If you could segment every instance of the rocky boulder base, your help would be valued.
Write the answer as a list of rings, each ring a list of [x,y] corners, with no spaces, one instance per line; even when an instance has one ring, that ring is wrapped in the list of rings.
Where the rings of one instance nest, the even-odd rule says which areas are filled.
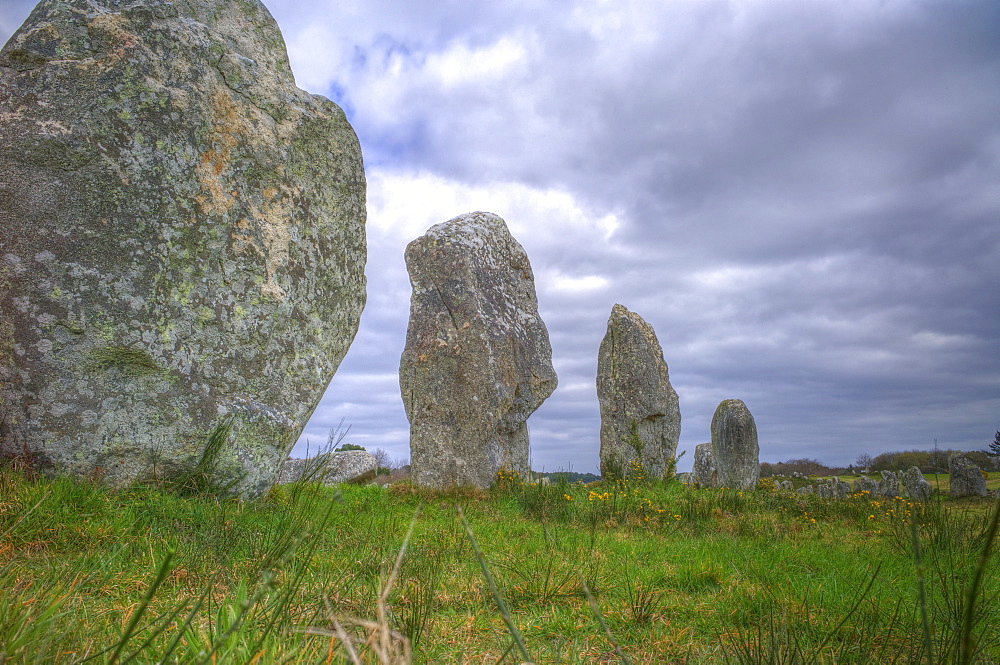
[[[902,475],[902,483],[907,496],[911,499],[917,501],[927,501],[930,497],[932,489],[931,485],[924,477],[918,467],[912,466]]]
[[[759,449],[756,426],[753,417],[744,403],[737,399],[729,399],[720,403],[716,410],[711,424],[712,452],[717,470],[718,486],[744,490],[756,488],[759,478]]]
[[[3,453],[28,456],[38,468],[96,476],[115,484],[192,470],[219,424],[232,418],[232,432],[221,448],[216,469],[222,485],[239,478],[234,491],[248,498],[266,491],[352,342],[365,299],[365,180],[359,143],[340,107],[296,88],[278,26],[259,0],[129,0],[43,0],[0,53],[0,443]]]
[[[692,473],[692,479],[698,486],[707,488],[716,487],[718,479],[717,472],[712,452],[712,443],[706,443],[698,444],[695,448]]]
[[[407,247],[405,257],[413,290],[407,336],[400,366],[400,387],[410,427],[411,473],[416,484],[438,487],[458,485],[492,486],[501,468],[526,475],[530,472],[527,419],[555,389],[557,380],[551,361],[551,348],[547,330],[538,313],[532,270],[523,248],[510,234],[504,221],[496,215],[477,211],[434,226]]]
[[[597,390],[601,416],[600,445],[601,474],[604,478],[629,477],[637,474],[649,479],[659,479],[672,470],[680,431],[680,414],[677,394],[670,384],[667,365],[653,328],[642,317],[616,303],[609,317],[606,334],[601,343],[598,357]]]
[[[949,459],[949,470],[950,496],[957,498],[971,496],[985,496],[987,492],[985,478],[980,468],[965,455],[961,453],[953,453]]]
[[[377,475],[378,461],[370,452],[357,450],[324,453],[311,458],[299,459],[287,459],[282,466],[277,483],[285,484],[302,480],[320,482],[330,485],[342,483],[362,483],[371,481]]]

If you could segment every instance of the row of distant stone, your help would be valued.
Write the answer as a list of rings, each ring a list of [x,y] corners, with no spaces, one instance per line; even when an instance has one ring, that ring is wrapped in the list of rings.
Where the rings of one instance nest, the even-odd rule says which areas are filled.
[[[527,418],[550,396],[557,384],[548,332],[538,312],[533,274],[526,253],[499,216],[478,211],[435,225],[406,248],[405,258],[413,290],[406,344],[400,363],[400,387],[410,426],[412,478],[418,484],[439,487],[457,485],[491,486],[502,469],[527,476],[530,469]],[[601,415],[600,462],[602,477],[662,478],[673,474],[680,428],[678,397],[669,380],[668,368],[654,330],[640,315],[614,304],[599,352],[596,383]],[[712,444],[719,463],[719,482],[742,488],[755,487],[759,476],[757,431],[753,418],[742,400],[724,400],[712,420]]]
[[[902,497],[917,501],[926,501],[931,496],[932,486],[925,478],[917,466],[913,466],[904,472],[880,471],[880,481],[864,475],[855,480],[853,485],[838,478],[829,478],[824,482],[807,485],[796,489],[792,480],[781,480],[776,482],[776,488],[805,495],[814,494],[826,499],[845,499],[853,495],[866,494],[870,496],[887,498]],[[949,459],[949,495],[956,498],[987,495],[986,477],[982,470],[963,453],[953,453]],[[695,464],[692,473],[684,480],[702,487],[730,486],[719,482],[719,477],[712,455],[712,444],[702,444],[696,448]]]

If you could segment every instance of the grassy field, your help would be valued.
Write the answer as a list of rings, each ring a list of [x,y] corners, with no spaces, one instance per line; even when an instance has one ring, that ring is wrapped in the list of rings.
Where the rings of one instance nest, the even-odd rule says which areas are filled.
[[[1000,576],[992,574],[1000,557],[988,547],[996,541],[990,501],[935,498],[926,506],[860,496],[837,502],[771,491],[698,490],[679,485],[535,486],[504,477],[494,491],[427,492],[406,485],[326,488],[311,484],[283,486],[258,503],[224,501],[171,489],[144,487],[115,492],[83,481],[27,479],[11,471],[0,471],[0,663],[152,662],[257,663],[301,662],[554,663],[877,663],[1000,662]]]

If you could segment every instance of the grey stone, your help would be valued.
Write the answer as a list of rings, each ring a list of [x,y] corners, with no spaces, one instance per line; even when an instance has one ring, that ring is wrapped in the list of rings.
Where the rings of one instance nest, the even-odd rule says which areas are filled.
[[[851,486],[847,483],[837,478],[829,478],[826,483],[819,486],[820,496],[825,498],[836,499],[846,499],[851,490]]]
[[[810,495],[815,494],[815,488],[811,485],[808,485],[798,488],[797,493],[803,495]]]
[[[96,476],[117,485],[152,476],[173,476],[191,470],[201,459],[211,432],[229,418],[233,427],[217,458],[217,480],[245,498],[260,495],[271,483],[354,338],[365,299],[365,180],[359,142],[339,106],[296,88],[279,28],[259,0],[128,0],[43,0],[0,52],[0,447],[4,453],[28,456],[38,468]]]
[[[866,476],[861,476],[854,481],[854,492],[858,494],[866,492],[871,496],[875,496],[879,494],[879,483],[873,479]]]
[[[297,459],[287,459],[282,466],[277,483],[284,484],[303,480],[321,482],[328,485],[347,483],[359,484],[371,481],[377,475],[378,461],[370,452],[358,450],[325,453],[311,458]]]
[[[784,480],[779,483],[780,489],[787,491],[792,491],[795,489],[794,484],[791,480]]]
[[[690,472],[682,472],[676,474],[676,480],[682,484],[688,485],[693,483],[693,474]]]
[[[956,498],[970,496],[986,496],[986,481],[980,468],[975,464],[963,453],[953,453],[949,458],[949,473],[950,495]]]
[[[400,386],[409,424],[413,482],[428,486],[472,485],[482,487],[491,486],[502,468],[528,476],[529,444],[527,419],[555,389],[557,380],[551,361],[551,349],[547,330],[538,313],[532,270],[523,248],[510,234],[504,221],[496,215],[477,211],[434,226],[406,247],[406,263],[413,289],[406,343],[400,363]]]
[[[907,496],[911,499],[918,501],[927,501],[931,495],[932,487],[930,483],[925,479],[918,467],[912,466],[902,475],[902,483]]]
[[[878,485],[878,494],[883,497],[890,498],[899,496],[900,492],[899,480],[896,474],[890,471],[881,471],[881,480]]]
[[[755,488],[759,479],[759,450],[756,426],[753,418],[743,401],[736,399],[723,400],[716,410],[711,424],[712,444],[712,451],[717,470],[719,486],[742,490],[747,490]]]
[[[817,493],[819,497],[825,499],[829,499],[833,498],[833,490],[831,486],[827,483],[821,483],[816,487]]]
[[[712,452],[712,445],[710,442],[699,444],[695,447],[692,475],[693,482],[702,487],[711,488],[716,487],[718,482],[717,471]]]
[[[597,390],[601,416],[600,445],[601,475],[605,478],[640,476],[650,479],[660,479],[672,471],[681,425],[678,396],[670,384],[667,365],[653,328],[639,315],[616,303],[612,309],[598,355]]]

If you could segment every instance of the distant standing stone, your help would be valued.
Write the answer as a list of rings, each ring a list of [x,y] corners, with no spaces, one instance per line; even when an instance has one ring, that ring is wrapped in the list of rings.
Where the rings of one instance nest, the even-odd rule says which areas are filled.
[[[932,490],[931,484],[926,480],[918,467],[912,466],[902,475],[902,483],[909,498],[918,501],[928,501]]]
[[[525,251],[509,232],[503,219],[493,214],[476,211],[436,225],[408,245],[405,256],[413,292],[405,347],[400,364],[400,387],[410,427],[412,476],[416,484],[439,487],[455,485],[492,486],[500,469],[527,474],[529,470],[529,440],[526,420],[556,388],[557,378],[551,362],[551,348],[546,327],[539,315],[532,271]]]
[[[692,475],[693,481],[701,487],[711,488],[716,487],[718,481],[716,468],[712,453],[712,444],[709,442],[700,444],[695,447]]]
[[[949,459],[949,470],[950,496],[957,498],[969,496],[986,496],[986,481],[980,468],[975,464],[963,453],[953,453]]]
[[[711,426],[713,456],[717,470],[718,485],[734,489],[747,490],[755,488],[759,479],[759,449],[756,426],[753,417],[742,400],[730,399],[720,403],[714,415]]]
[[[879,494],[884,497],[889,498],[900,496],[900,489],[899,480],[896,474],[891,471],[882,471],[881,474],[882,479],[879,483]]]
[[[653,329],[642,317],[617,303],[609,316],[606,334],[599,348],[597,379],[597,391],[601,416],[600,448],[601,472],[605,478],[634,476],[637,472],[649,479],[661,479],[671,468],[679,437],[681,421],[677,394],[671,386],[661,347]]]
[[[879,492],[879,486],[878,482],[871,478],[866,476],[861,476],[854,481],[854,492],[857,493],[867,492],[871,496],[876,496]]]

